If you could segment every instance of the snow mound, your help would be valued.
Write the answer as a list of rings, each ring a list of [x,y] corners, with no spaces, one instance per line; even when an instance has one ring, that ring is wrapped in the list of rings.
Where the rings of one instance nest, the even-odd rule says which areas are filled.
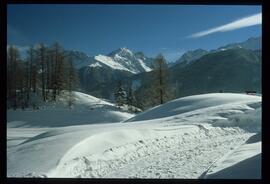
[[[209,93],[211,94],[206,94],[190,96],[173,100],[162,105],[158,106],[139,114],[136,116],[130,119],[126,120],[126,122],[140,121],[163,118],[181,114],[197,110],[205,109],[207,108],[220,106],[240,104],[246,104],[249,102],[251,103],[260,102],[261,98],[261,97],[243,94],[227,93]]]
[[[237,114],[231,115],[228,118],[224,119],[217,120],[217,121],[213,123],[213,126],[224,127],[240,127],[250,132],[260,132],[261,130],[261,108],[258,108],[254,110],[249,110],[248,112],[244,113]]]

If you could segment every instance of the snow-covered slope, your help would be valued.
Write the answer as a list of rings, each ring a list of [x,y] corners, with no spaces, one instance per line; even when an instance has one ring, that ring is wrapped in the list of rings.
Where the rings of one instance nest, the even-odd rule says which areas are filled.
[[[204,110],[209,111],[213,108],[219,107],[223,108],[228,107],[226,108],[235,107],[242,108],[242,104],[252,102],[257,100],[259,98],[256,96],[248,96],[249,98],[245,95],[241,94],[225,93],[212,93],[210,94],[198,95],[185,97],[174,100],[171,101],[159,106],[157,106],[149,110],[139,114],[131,119],[127,120],[127,122],[136,121],[148,120],[167,117],[171,117],[176,116],[181,114],[181,117],[185,113],[196,112],[196,110]]]
[[[210,179],[222,179],[226,178],[235,179],[260,179],[261,177],[261,134],[259,133],[249,138],[245,143],[234,150],[226,154],[223,158],[219,160],[211,166],[203,176],[203,178]]]
[[[18,127],[56,127],[77,125],[97,123],[105,123],[118,122],[126,119],[133,116],[132,114],[123,111],[118,109],[115,105],[111,103],[95,97],[82,93],[78,92],[74,92],[74,105],[71,110],[68,106],[68,92],[63,92],[56,103],[51,102],[44,105],[40,104],[40,110],[25,109],[24,111],[20,110],[7,110],[7,126],[15,128]]]
[[[161,106],[151,109],[132,118],[125,122],[101,124],[85,125],[43,129],[41,134],[39,128],[31,128],[36,134],[28,137],[22,143],[13,142],[12,147],[8,141],[7,160],[7,170],[8,176],[45,177],[75,177],[130,178],[199,178],[217,160],[221,159],[230,151],[236,150],[252,136],[260,129],[260,115],[261,97],[242,94],[221,93],[192,96],[175,100]],[[17,137],[27,135],[26,128],[13,129],[8,127],[8,140],[11,134],[15,137],[15,132],[18,132]],[[260,148],[256,147],[256,153],[260,152]],[[231,123],[241,121],[243,123]],[[250,123],[255,121],[259,123]]]

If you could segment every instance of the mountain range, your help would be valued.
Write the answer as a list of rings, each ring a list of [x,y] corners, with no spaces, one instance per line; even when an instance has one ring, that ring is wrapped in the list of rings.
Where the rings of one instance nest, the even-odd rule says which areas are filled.
[[[249,90],[261,91],[261,37],[251,38],[243,42],[233,43],[209,51],[201,49],[191,50],[186,52],[177,60],[173,63],[169,65],[169,86],[174,89],[175,97],[179,97],[196,94],[221,91],[228,92],[242,92]],[[81,90],[94,96],[109,99],[113,99],[114,90],[120,80],[126,86],[131,84],[138,98],[144,95],[147,91],[151,83],[151,77],[154,66],[154,58],[146,57],[143,52],[133,52],[127,48],[119,48],[106,55],[102,55],[90,56],[82,52],[74,50],[66,50],[65,52],[72,57],[75,68],[78,70]]]
[[[234,43],[228,44],[217,49],[212,50],[208,51],[203,49],[190,50],[185,53],[177,60],[171,65],[174,65],[180,63],[182,63],[182,67],[183,66],[190,64],[193,61],[207,54],[216,52],[223,51],[230,49],[234,49],[241,48],[251,50],[261,50],[261,45],[262,45],[261,41],[261,37],[252,37],[247,40],[243,42]]]

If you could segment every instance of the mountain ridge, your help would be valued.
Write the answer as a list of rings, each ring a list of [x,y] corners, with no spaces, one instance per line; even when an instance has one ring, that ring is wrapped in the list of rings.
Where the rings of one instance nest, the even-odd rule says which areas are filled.
[[[188,65],[194,61],[207,54],[217,52],[226,50],[231,49],[241,48],[245,49],[256,50],[261,50],[261,41],[262,37],[260,36],[258,37],[251,37],[244,41],[240,42],[231,43],[224,46],[222,46],[216,49],[211,50],[207,50],[201,49],[190,50],[186,52],[177,60],[170,65],[172,66],[176,64],[181,63],[182,63],[182,67]]]

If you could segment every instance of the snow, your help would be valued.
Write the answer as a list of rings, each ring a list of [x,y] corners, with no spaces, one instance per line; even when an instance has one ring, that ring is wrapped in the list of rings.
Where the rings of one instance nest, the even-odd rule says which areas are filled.
[[[130,50],[125,47],[124,47],[120,49],[122,50],[121,51],[130,55],[134,54],[130,51]]]
[[[25,127],[23,128],[32,127],[58,127],[76,125],[90,124],[95,123],[107,123],[118,122],[124,120],[133,116],[133,115],[124,111],[120,111],[115,105],[111,103],[83,93],[78,92],[74,92],[75,103],[71,110],[68,106],[67,98],[68,92],[64,92],[58,99],[58,103],[50,103],[45,106],[40,105],[40,110],[27,109],[23,111],[21,110],[7,110],[7,127],[12,128]]]
[[[151,71],[152,69],[145,64],[143,60],[139,58],[126,48],[121,48],[113,52],[107,56],[101,55],[95,56],[95,60],[104,64],[114,69],[128,71],[134,74],[135,74],[146,71],[147,72]]]
[[[152,69],[145,65],[145,63],[140,59],[138,59],[138,60],[140,64],[146,72],[152,71]]]
[[[97,62],[89,65],[91,67],[95,67],[93,68],[98,67],[103,67],[100,65],[101,64]]]
[[[243,94],[223,93],[213,93],[186,97],[174,100],[141,113],[136,116],[124,115],[122,111],[111,111],[110,117],[120,113],[125,120],[113,123],[68,125],[61,127],[44,127],[40,128],[30,123],[27,127],[21,127],[20,123],[27,120],[16,119],[17,126],[8,126],[7,172],[8,176],[22,177],[80,177],[124,178],[210,178],[216,176],[221,172],[226,172],[222,174],[224,178],[233,177],[233,172],[227,172],[227,168],[235,170],[235,166],[243,167],[242,163],[250,163],[255,165],[259,163],[260,141],[257,134],[260,130],[261,112],[261,97]],[[80,105],[87,100],[92,103],[100,101],[103,109],[111,104],[93,97],[87,97],[78,92],[77,97],[81,100]],[[104,118],[109,110],[106,110],[103,115],[99,114],[99,118]],[[88,117],[90,123],[95,116],[91,113]],[[72,118],[71,113],[66,113],[67,117]],[[249,173],[251,170],[246,170],[241,173]],[[11,123],[8,118],[8,125]]]
[[[125,67],[118,63],[114,61],[114,59],[108,56],[100,55],[96,56],[95,55],[95,59],[100,62],[114,69],[121,70],[130,71],[128,72],[134,73],[134,72],[129,70]]]
[[[210,168],[206,175],[204,177],[208,179],[220,179],[224,178],[237,179],[260,179],[261,177],[261,142],[260,137],[258,140],[258,134],[257,134],[250,138],[256,137],[254,142],[253,140],[250,144],[249,141],[242,145],[232,152],[230,152],[227,154]]]
[[[153,119],[158,118],[171,117],[179,115],[183,116],[183,113],[193,114],[197,112],[195,110],[213,111],[222,109],[226,108],[230,109],[232,108],[236,109],[241,108],[252,109],[244,104],[251,102],[258,101],[258,97],[249,95],[249,96],[241,94],[225,93],[210,93],[212,94],[207,94],[191,96],[178,99],[168,102],[161,106],[157,106],[147,111],[136,116],[128,121],[139,121]]]

